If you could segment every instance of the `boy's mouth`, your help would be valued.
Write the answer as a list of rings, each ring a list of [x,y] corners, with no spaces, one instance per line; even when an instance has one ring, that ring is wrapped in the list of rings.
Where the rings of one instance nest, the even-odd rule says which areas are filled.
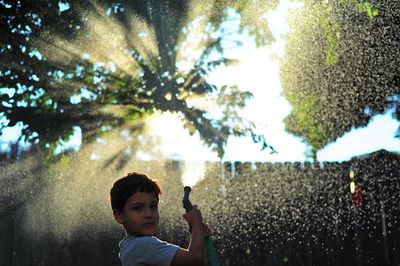
[[[148,223],[144,223],[143,226],[146,227],[153,227],[155,224],[155,222],[146,222]]]

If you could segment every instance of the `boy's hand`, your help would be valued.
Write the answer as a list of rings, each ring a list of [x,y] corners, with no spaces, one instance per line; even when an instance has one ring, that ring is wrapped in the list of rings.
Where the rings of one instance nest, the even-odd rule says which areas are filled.
[[[205,238],[206,237],[208,237],[212,235],[212,232],[209,227],[206,223],[203,223],[203,229]]]
[[[212,233],[210,229],[206,223],[203,223],[202,215],[201,214],[200,210],[197,209],[197,205],[193,205],[193,207],[191,211],[190,212],[183,215],[183,218],[188,222],[189,226],[191,226],[195,223],[199,223],[202,224],[202,227],[204,234],[205,237],[208,237],[212,235]]]
[[[190,226],[192,226],[195,224],[203,224],[202,220],[202,216],[200,210],[197,209],[197,205],[193,205],[193,207],[191,211],[183,215],[183,218],[187,221]]]

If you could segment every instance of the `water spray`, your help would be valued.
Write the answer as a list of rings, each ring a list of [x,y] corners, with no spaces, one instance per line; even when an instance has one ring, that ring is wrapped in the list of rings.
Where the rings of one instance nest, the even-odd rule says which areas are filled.
[[[217,254],[212,242],[209,236],[208,236],[206,237],[205,238],[205,244],[207,251],[210,260],[211,266],[219,266],[219,264]],[[185,186],[184,189],[184,194],[182,202],[183,202],[183,207],[186,211],[186,213],[190,212],[192,208],[193,207],[191,201],[190,203],[189,195],[191,191],[191,187],[189,186]],[[191,233],[191,229],[190,227],[190,231]]]

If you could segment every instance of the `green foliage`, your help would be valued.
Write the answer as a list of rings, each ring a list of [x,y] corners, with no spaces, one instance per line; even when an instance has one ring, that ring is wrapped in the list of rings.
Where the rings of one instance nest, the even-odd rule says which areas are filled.
[[[320,23],[320,24],[326,35],[327,44],[326,53],[326,62],[328,65],[332,65],[337,63],[338,61],[338,50],[340,46],[340,26],[336,23],[334,23],[330,22],[328,15],[322,11],[321,10]]]
[[[322,1],[304,0],[305,8],[310,10],[311,14],[307,15],[308,19],[317,21],[319,27],[320,27],[324,30],[326,37],[327,44],[326,49],[326,63],[329,65],[337,64],[339,59],[338,56],[338,51],[340,47],[340,40],[342,28],[336,20],[336,16],[332,16],[333,10],[337,10],[337,5],[336,1]],[[368,1],[362,0],[339,0],[339,8],[343,8],[349,10],[355,7],[357,9],[362,13],[366,13],[371,20],[378,15],[378,10],[373,4]]]
[[[370,19],[372,19],[378,15],[378,10],[375,5],[371,1],[365,0],[340,0],[339,3],[343,5],[345,4],[349,4],[357,8],[358,8],[359,12],[364,13],[366,13]]]
[[[374,5],[371,1],[365,0],[341,0],[338,2],[342,5],[348,5],[348,4],[357,8],[362,13],[366,13],[370,19],[372,19],[378,15],[378,8],[377,10],[375,3]]]
[[[313,96],[308,96],[301,100],[294,110],[285,120],[285,124],[287,129],[294,133],[298,136],[303,136],[306,138],[306,142],[310,144],[312,148],[312,153],[315,154],[318,150],[326,145],[328,141],[326,134],[327,130],[322,127],[323,125],[319,124],[316,115],[322,112],[322,106],[318,102],[317,97]]]
[[[377,114],[381,114],[389,110],[394,110],[394,116],[399,119],[399,107],[400,83],[398,67],[400,55],[397,48],[400,44],[397,37],[398,33],[398,27],[396,23],[396,17],[399,12],[399,1],[382,1],[371,3],[367,1],[347,1],[343,0],[338,3],[334,1],[306,1],[304,8],[293,16],[291,21],[292,31],[287,37],[286,54],[282,60],[281,77],[284,93],[293,107],[293,111],[286,119],[286,129],[302,138],[311,145],[313,154],[329,143],[335,140],[353,128],[366,126],[372,117]]]
[[[366,1],[367,2],[360,2],[359,4],[359,8],[360,12],[364,12],[368,14],[369,18],[372,19],[378,15],[378,9],[375,8],[371,3]]]

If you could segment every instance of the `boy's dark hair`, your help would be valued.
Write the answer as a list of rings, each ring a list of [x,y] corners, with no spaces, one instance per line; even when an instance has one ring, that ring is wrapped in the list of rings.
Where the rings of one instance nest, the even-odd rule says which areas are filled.
[[[157,182],[144,173],[138,172],[131,172],[116,181],[110,191],[111,207],[120,211],[123,212],[123,208],[127,199],[131,196],[137,192],[145,192],[149,193],[153,192],[158,199],[160,193],[161,195],[161,190]]]

